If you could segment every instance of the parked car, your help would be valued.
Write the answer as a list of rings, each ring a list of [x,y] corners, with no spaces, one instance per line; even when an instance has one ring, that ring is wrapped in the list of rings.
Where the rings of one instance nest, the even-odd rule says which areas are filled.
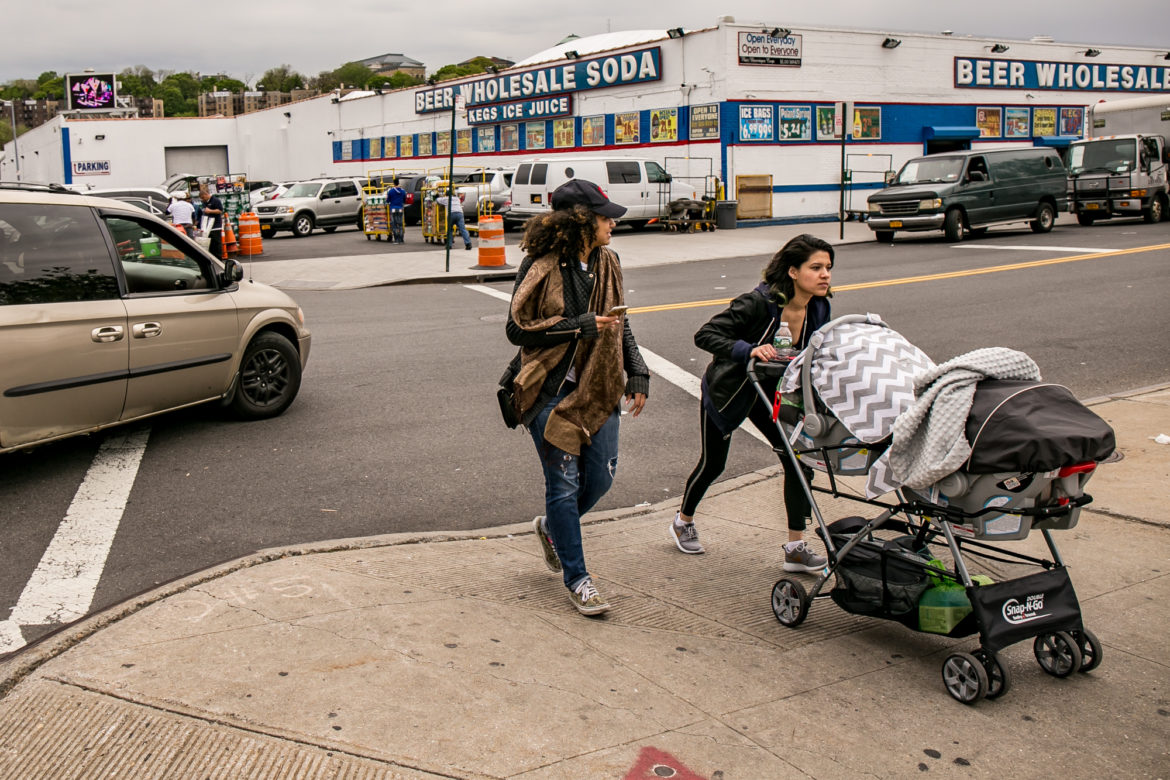
[[[165,213],[171,199],[170,192],[161,188],[147,187],[128,187],[124,188],[97,188],[85,191],[84,194],[89,196],[118,199],[131,198],[148,201],[153,208]]]
[[[975,150],[939,153],[909,160],[889,182],[889,186],[868,198],[868,224],[878,242],[891,242],[896,231],[919,231],[942,230],[948,241],[961,241],[965,232],[978,236],[994,225],[1028,222],[1034,232],[1045,233],[1052,230],[1058,212],[1068,210],[1067,175],[1059,154],[1051,148],[1032,147],[1023,149]]]
[[[512,181],[511,204],[504,217],[506,227],[548,211],[552,192],[570,179],[582,179],[593,182],[603,189],[610,200],[628,208],[621,221],[640,229],[653,219],[669,216],[671,202],[682,199],[699,200],[701,195],[690,184],[675,180],[659,163],[646,159],[607,157],[584,157],[573,155],[563,155],[558,157],[539,158],[523,162],[518,166]]]
[[[510,203],[511,188],[515,169],[510,168],[502,169],[487,169],[456,175],[454,179],[455,190],[461,195],[465,218],[472,221],[478,220],[481,200],[486,198],[491,204],[491,213],[497,214],[506,203]]]
[[[297,237],[307,236],[319,227],[329,233],[335,231],[338,226],[352,224],[362,228],[363,204],[361,179],[352,177],[315,179],[299,182],[278,198],[255,205],[255,212],[258,216],[262,233],[271,234],[279,230],[289,230]]]
[[[28,184],[0,184],[0,365],[5,366],[0,394],[0,453],[95,431],[196,404],[221,401],[247,420],[280,415],[296,398],[312,341],[300,308],[287,294],[259,283],[242,283],[242,267],[232,259],[222,263],[166,223],[129,204]]]
[[[284,194],[296,182],[284,182],[280,183],[267,185],[269,186],[250,191],[250,202],[253,206],[263,201],[277,198]]]

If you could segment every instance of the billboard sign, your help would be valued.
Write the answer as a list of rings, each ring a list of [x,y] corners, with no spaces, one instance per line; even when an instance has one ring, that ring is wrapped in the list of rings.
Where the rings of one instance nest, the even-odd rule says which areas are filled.
[[[116,87],[115,74],[111,73],[96,74],[92,73],[67,74],[65,84],[68,110],[73,111],[99,110],[116,108]]]

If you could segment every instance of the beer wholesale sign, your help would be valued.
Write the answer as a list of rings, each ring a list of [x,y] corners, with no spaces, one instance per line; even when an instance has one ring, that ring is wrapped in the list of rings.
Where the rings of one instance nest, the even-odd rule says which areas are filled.
[[[1008,60],[956,57],[954,61],[954,85],[958,88],[986,88],[993,89],[1110,91],[1136,93],[1170,91],[1170,67],[1152,65],[1079,63],[1050,61]]]

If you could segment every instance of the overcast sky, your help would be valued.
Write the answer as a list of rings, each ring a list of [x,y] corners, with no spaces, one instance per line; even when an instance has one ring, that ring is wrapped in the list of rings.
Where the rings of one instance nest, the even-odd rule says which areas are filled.
[[[396,51],[424,62],[428,71],[481,54],[519,60],[549,47],[570,33],[583,36],[617,30],[710,27],[723,15],[798,29],[802,24],[895,32],[924,32],[1024,40],[1036,35],[1050,35],[1060,42],[1170,48],[1170,3],[1166,0],[1062,0],[1053,3],[1022,0],[808,0],[798,3],[769,0],[670,0],[660,3],[602,0],[588,2],[495,0],[426,2],[382,0],[348,0],[332,3],[315,0],[260,0],[163,3],[130,0],[7,0],[1,13],[0,82],[35,77],[45,71],[78,72],[89,66],[100,72],[144,65],[154,70],[221,72],[252,83],[268,68],[285,63],[308,77],[356,60]]]

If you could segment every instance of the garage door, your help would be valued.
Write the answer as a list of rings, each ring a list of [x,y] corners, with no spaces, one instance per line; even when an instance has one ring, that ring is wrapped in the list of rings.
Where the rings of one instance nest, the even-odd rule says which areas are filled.
[[[165,155],[166,177],[177,174],[214,175],[229,173],[227,146],[187,146],[185,147],[165,147]]]

